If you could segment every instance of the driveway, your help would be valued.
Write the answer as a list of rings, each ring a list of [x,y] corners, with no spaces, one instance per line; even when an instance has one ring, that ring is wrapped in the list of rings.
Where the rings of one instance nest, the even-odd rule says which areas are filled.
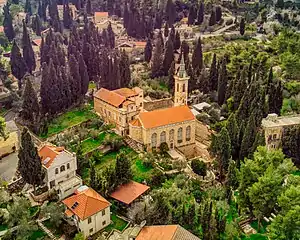
[[[0,176],[3,180],[8,181],[10,181],[14,176],[17,168],[18,160],[18,155],[17,153],[13,153],[5,157],[0,160]]]

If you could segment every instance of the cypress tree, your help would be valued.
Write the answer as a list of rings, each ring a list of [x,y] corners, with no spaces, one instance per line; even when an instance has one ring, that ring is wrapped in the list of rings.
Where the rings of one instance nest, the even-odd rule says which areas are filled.
[[[41,86],[40,90],[41,106],[42,113],[45,114],[49,111],[50,107],[51,100],[50,97],[50,93],[49,89],[51,89],[51,86],[50,77],[48,73],[48,67],[46,62],[43,62],[42,67],[42,71]]]
[[[118,185],[126,183],[131,180],[132,175],[131,168],[131,164],[129,159],[127,155],[122,151],[121,153],[117,155],[116,160],[116,165],[115,169],[116,173],[116,177],[118,184]]]
[[[62,87],[60,87],[62,102],[63,102],[62,106],[65,108],[68,108],[72,103],[72,98],[71,94],[70,85],[71,84],[69,78],[68,73],[65,68],[64,66],[61,66],[59,70],[58,77],[59,85]]]
[[[155,14],[154,24],[154,28],[157,29],[161,29],[162,27],[162,16],[161,18],[162,12],[160,11]]]
[[[172,0],[168,0],[166,6],[165,15],[166,13],[166,21],[168,22],[169,26],[173,25],[174,22],[176,18],[176,9],[174,4]]]
[[[242,71],[241,74],[240,79],[238,79],[233,87],[232,94],[234,103],[233,105],[233,109],[236,110],[238,109],[240,103],[244,93],[247,88],[247,67],[245,66]]]
[[[239,30],[241,35],[243,36],[245,32],[245,20],[246,19],[242,18],[240,24]]]
[[[88,15],[92,15],[92,9],[91,0],[87,0],[86,7],[86,11]]]
[[[195,47],[192,56],[192,66],[195,72],[199,74],[201,71],[203,67],[203,58],[202,47],[201,38],[199,37],[195,45]]]
[[[172,63],[174,60],[174,52],[173,43],[170,38],[169,38],[166,43],[165,53],[164,55],[163,66],[165,75],[168,75],[168,72]]]
[[[27,28],[24,19],[23,21],[23,35],[22,39],[23,47],[23,54],[24,60],[27,66],[28,71],[32,74],[36,67],[35,57],[31,42]]]
[[[41,184],[43,180],[44,174],[40,157],[38,155],[37,148],[35,147],[30,134],[27,128],[24,128],[24,129],[21,136],[21,144],[18,156],[19,160],[18,165],[18,169],[25,182],[34,186],[34,193],[36,193],[36,186]]]
[[[180,35],[178,31],[176,31],[174,43],[174,49],[177,50],[180,48],[181,44]]]
[[[32,28],[34,32],[35,32],[37,36],[41,36],[42,25],[39,15],[35,15],[35,17],[33,19]]]
[[[220,74],[219,72],[218,83],[218,103],[220,106],[224,103],[226,94],[227,83],[228,81],[227,72],[226,63],[226,59],[224,58],[222,62],[221,69]]]
[[[33,123],[36,123],[36,120],[39,114],[39,106],[38,99],[36,93],[33,88],[30,79],[28,79],[26,83],[23,95],[22,112],[21,111],[22,118],[29,121]]]
[[[81,77],[79,71],[79,66],[77,61],[74,55],[70,55],[69,62],[69,66],[71,85],[71,89],[72,103],[76,103],[78,101],[78,97],[81,96]]]
[[[124,28],[126,29],[128,28],[129,20],[129,13],[127,1],[125,1],[124,10],[123,16],[123,20]]]
[[[252,79],[252,72],[253,58],[251,58],[248,70],[248,84],[250,84]]]
[[[39,0],[38,3],[37,11],[37,15],[42,19],[44,19],[43,15],[43,11],[41,1]]]
[[[222,11],[220,6],[216,6],[215,12],[216,14],[216,22],[219,22],[222,18]]]
[[[4,18],[3,22],[4,32],[9,41],[11,41],[13,40],[15,36],[15,32],[13,26],[13,22],[11,14],[9,8],[9,3],[6,3],[3,8],[4,14]]]
[[[216,54],[214,53],[210,69],[209,80],[209,84],[211,92],[212,91],[217,91],[218,87],[218,76],[217,63]]]
[[[21,81],[27,71],[27,66],[21,54],[20,49],[17,44],[16,41],[13,41],[13,45],[12,47],[10,59],[11,70],[12,74],[18,79],[19,90],[22,86],[22,81]]]
[[[281,80],[278,79],[270,84],[268,98],[268,112],[271,113],[275,113],[278,115],[280,115],[281,107],[282,109],[283,99],[283,89],[281,84]]]
[[[24,9],[25,13],[29,14],[31,17],[32,13],[32,10],[30,0],[26,0]]]
[[[173,44],[173,48],[174,47],[175,41],[175,35],[176,31],[175,33],[175,28],[173,24],[171,27],[171,30],[169,34],[169,38],[170,38]]]
[[[239,147],[239,140],[238,138],[239,130],[235,115],[234,112],[233,114],[232,112],[227,121],[226,127],[228,131],[231,141],[231,154],[233,159],[237,159],[239,156],[239,151],[238,153]]]
[[[214,8],[213,10],[212,8],[210,17],[209,22],[209,26],[212,26],[216,24],[216,13]]]
[[[56,21],[58,20],[59,22],[59,17],[57,5],[57,1],[55,0],[50,0],[49,3],[49,15],[52,22]]]
[[[219,157],[220,173],[221,179],[223,176],[223,174],[227,172],[230,158],[231,158],[231,142],[229,134],[226,128],[227,127],[223,127],[218,137],[219,147],[219,153],[218,151]]]
[[[272,66],[269,71],[266,87],[267,87],[267,94],[270,94],[270,88],[273,83],[273,71]]]
[[[152,55],[152,49],[153,51],[152,43],[150,38],[148,38],[147,41],[147,43],[144,50],[144,58],[147,63],[149,63],[151,59]]]
[[[70,9],[69,4],[68,0],[67,2],[66,0],[66,4],[63,5],[63,24],[65,28],[70,29],[72,24],[72,18]]]
[[[110,48],[113,48],[111,49],[115,48],[115,35],[112,28],[111,23],[110,21],[109,24],[107,28],[107,34]]]
[[[169,90],[172,94],[173,96],[174,91],[174,87],[175,81],[174,77],[175,73],[175,61],[173,61],[169,69],[168,74],[168,88]]]
[[[197,13],[195,8],[194,5],[191,5],[189,9],[188,20],[188,25],[193,25],[197,16]]]
[[[169,27],[168,22],[166,22],[164,28],[164,37],[167,38],[169,34]]]
[[[163,56],[163,43],[161,38],[159,37],[157,37],[155,44],[154,50],[153,52],[152,59],[151,74],[152,78],[158,77],[162,75]]]
[[[199,25],[201,25],[203,23],[204,19],[204,4],[202,0],[201,2],[198,10],[197,23]]]
[[[84,61],[82,54],[79,53],[79,71],[81,79],[81,91],[82,97],[84,97],[88,90],[89,82],[89,78],[87,70],[87,67]]]
[[[251,148],[255,140],[256,134],[256,123],[254,114],[252,113],[250,116],[250,118],[245,130],[241,144],[240,152],[239,155],[239,159],[243,160],[245,157],[249,157],[247,156],[252,152],[250,152],[252,148]]]
[[[120,78],[122,81],[122,87],[129,86],[127,85],[131,82],[131,78],[130,65],[129,58],[125,51],[122,51],[121,54],[119,66],[120,70]]]

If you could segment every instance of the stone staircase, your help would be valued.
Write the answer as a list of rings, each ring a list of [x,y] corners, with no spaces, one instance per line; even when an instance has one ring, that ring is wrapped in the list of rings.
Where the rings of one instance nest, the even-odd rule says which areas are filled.
[[[127,136],[124,140],[128,146],[132,148],[132,149],[138,153],[141,153],[143,150],[143,148],[142,144],[138,143],[132,139],[128,137]]]
[[[43,223],[43,221],[45,221],[49,219],[49,217],[45,217],[47,218],[39,219],[38,218],[37,223],[40,228],[53,240],[57,240],[57,239],[50,230],[46,227],[45,226]]]

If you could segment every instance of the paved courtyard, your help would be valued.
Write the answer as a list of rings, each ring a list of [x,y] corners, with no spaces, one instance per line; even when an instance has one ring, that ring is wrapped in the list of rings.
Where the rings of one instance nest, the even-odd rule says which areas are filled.
[[[13,153],[5,157],[0,160],[0,176],[3,180],[8,181],[12,179],[13,178],[16,171],[18,162],[18,158],[17,153]]]

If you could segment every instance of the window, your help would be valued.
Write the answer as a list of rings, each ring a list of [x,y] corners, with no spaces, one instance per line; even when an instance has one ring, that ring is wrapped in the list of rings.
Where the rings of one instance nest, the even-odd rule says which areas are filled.
[[[182,143],[182,133],[183,131],[181,127],[178,129],[177,138],[178,143]]]
[[[105,210],[102,210],[102,216],[106,215],[105,214]]]
[[[182,92],[185,92],[185,84],[183,84],[183,87]]]
[[[70,163],[67,163],[67,169],[70,169]]]
[[[169,139],[170,141],[174,140],[174,131],[175,133],[174,129],[171,129],[169,133]]]
[[[70,190],[72,189],[70,188],[69,188],[64,191],[65,193],[69,191]]]
[[[142,107],[142,103],[140,103],[140,107]]]
[[[106,221],[104,221],[103,220],[102,225],[106,225]]]
[[[278,137],[277,136],[276,134],[273,134],[273,138],[274,140]]]
[[[55,180],[54,180],[50,182],[50,189],[52,189],[55,185]]]
[[[92,221],[91,217],[89,217],[88,219],[88,223],[89,225]]]
[[[186,141],[190,141],[191,137],[191,127],[189,126],[187,126],[186,131]]]
[[[177,92],[179,92],[179,83],[177,83]]]
[[[65,166],[63,164],[60,168],[60,172],[66,171],[65,170]]]
[[[92,227],[89,231],[91,234],[93,232],[93,228]]]
[[[160,143],[165,143],[166,141],[166,133],[164,130],[162,133],[161,131],[160,138]]]
[[[153,133],[151,137],[151,147],[153,148],[157,146],[157,134],[155,133]]]
[[[55,169],[55,174],[58,174],[59,172],[58,168]]]

